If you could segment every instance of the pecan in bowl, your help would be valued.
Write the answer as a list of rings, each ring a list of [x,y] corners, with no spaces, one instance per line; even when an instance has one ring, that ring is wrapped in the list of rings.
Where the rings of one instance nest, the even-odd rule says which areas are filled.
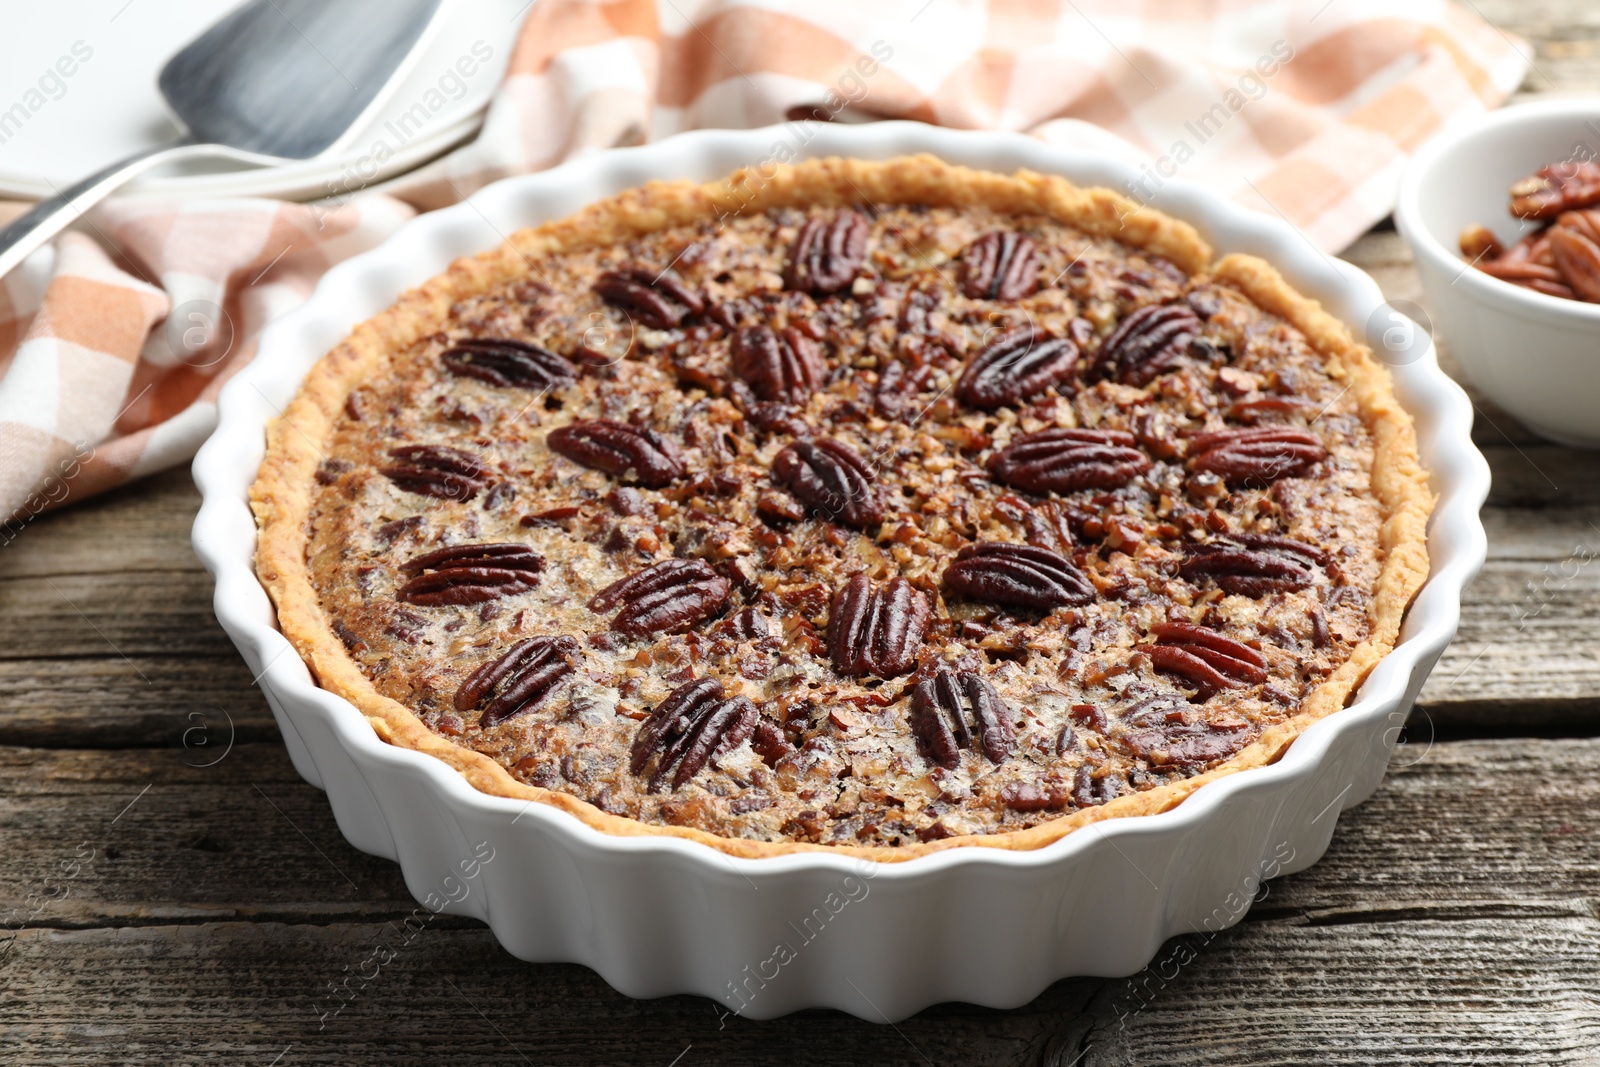
[[[1553,164],[1514,184],[1510,191],[1510,215],[1539,223],[1508,248],[1486,227],[1477,223],[1464,228],[1458,242],[1462,255],[1480,271],[1517,286],[1564,299],[1600,303],[1600,162],[1584,161]]]
[[[1600,448],[1600,308],[1600,160],[1590,130],[1598,114],[1591,100],[1547,100],[1497,111],[1430,139],[1404,169],[1395,223],[1414,257],[1425,299],[1421,309],[1396,301],[1366,324],[1367,343],[1392,367],[1425,358],[1429,336],[1442,335],[1450,356],[1479,392],[1535,433],[1569,446]]]

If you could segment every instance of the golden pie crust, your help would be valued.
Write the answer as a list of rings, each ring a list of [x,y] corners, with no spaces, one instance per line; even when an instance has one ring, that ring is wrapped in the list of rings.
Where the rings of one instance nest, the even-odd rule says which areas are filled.
[[[834,158],[740,172],[708,184],[656,182],[590,206],[569,217],[518,232],[497,249],[453,263],[446,272],[402,296],[393,307],[359,326],[313,368],[291,405],[267,427],[267,452],[250,497],[259,527],[257,572],[276,605],[279,624],[323,688],[352,702],[384,741],[425,753],[446,762],[483,793],[549,804],[608,834],[686,837],[735,856],[760,857],[805,850],[897,861],[960,846],[1036,849],[1094,821],[1169,810],[1207,781],[1274,761],[1310,723],[1344,707],[1373,666],[1394,647],[1405,611],[1429,572],[1424,529],[1434,501],[1418,457],[1413,422],[1394,397],[1390,375],[1339,321],[1293,289],[1271,265],[1252,256],[1230,255],[1213,264],[1213,252],[1191,226],[1103,189],[1082,189],[1060,178],[1024,171],[1009,176],[953,166],[928,155],[874,162]],[[863,203],[929,205],[1041,216],[1161,257],[1191,276],[1205,272],[1297,329],[1355,401],[1372,441],[1371,493],[1381,507],[1381,571],[1370,593],[1368,635],[1337,668],[1299,702],[1298,710],[1221,764],[1188,778],[1060,815],[1022,830],[958,836],[891,847],[736,839],[689,827],[655,824],[608,813],[576,796],[524,783],[497,761],[434,733],[405,705],[382,694],[353,658],[323,608],[308,561],[308,537],[318,465],[353,387],[381,371],[388,355],[439,332],[458,303],[524,276],[532,259],[571,250],[618,244],[664,228],[781,208]]]

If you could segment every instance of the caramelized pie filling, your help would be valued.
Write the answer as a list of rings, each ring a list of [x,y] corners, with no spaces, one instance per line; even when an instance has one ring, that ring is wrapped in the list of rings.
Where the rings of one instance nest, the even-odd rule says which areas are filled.
[[[904,205],[865,209],[788,209],[663,230],[620,245],[537,257],[521,279],[456,305],[444,330],[390,356],[386,372],[357,384],[323,453],[310,518],[309,565],[325,615],[371,682],[440,735],[494,759],[522,782],[576,796],[611,814],[749,840],[892,846],[1013,830],[1204,772],[1281,722],[1369,636],[1369,598],[1382,568],[1381,509],[1369,484],[1375,447],[1354,400],[1300,333],[1224,284],[1044,217]]]

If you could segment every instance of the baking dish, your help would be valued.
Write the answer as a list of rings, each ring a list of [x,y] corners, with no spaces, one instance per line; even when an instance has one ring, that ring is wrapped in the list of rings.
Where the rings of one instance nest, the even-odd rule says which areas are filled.
[[[308,368],[355,325],[463,255],[495,246],[515,229],[569,214],[584,204],[656,178],[714,179],[743,166],[826,154],[878,159],[926,151],[967,166],[1056,172],[1082,184],[1124,188],[1136,171],[1111,159],[1062,151],[1019,136],[888,123],[862,127],[803,126],[683,135],[647,147],[603,153],[485,189],[466,204],[419,218],[379,249],[331,270],[307,304],[268,329],[256,360],[222,392],[219,427],[194,464],[204,501],[195,526],[196,550],[217,579],[217,614],[261,681],[300,774],[327,791],[342,832],[358,848],[399,861],[410,889],[425,906],[481,918],[511,953],[528,960],[583,962],[628,996],[696,992],[754,1019],[811,1007],[834,1007],[873,1021],[894,1021],[936,1001],[961,1000],[997,1007],[1019,1006],[1060,976],[1131,974],[1173,934],[1228,925],[1242,916],[1261,878],[1304,868],[1322,854],[1340,812],[1375,789],[1409,706],[1457,626],[1461,589],[1484,559],[1485,538],[1476,514],[1488,490],[1487,466],[1470,443],[1471,406],[1425,348],[1395,367],[1397,393],[1416,418],[1421,451],[1440,499],[1430,530],[1431,575],[1411,611],[1400,645],[1375,669],[1352,706],[1313,725],[1273,765],[1224,777],[1163,814],[1094,824],[1042,849],[1018,853],[974,846],[882,866],[816,852],[744,861],[682,839],[605,835],[552,808],[478,793],[442,762],[382,743],[355,708],[319,688],[273,623],[272,609],[252,570],[255,530],[245,499],[263,452],[262,427],[292,395]],[[1382,315],[1382,295],[1365,274],[1323,255],[1288,225],[1174,181],[1150,198],[1151,205],[1195,224],[1220,252],[1249,252],[1275,263],[1293,284],[1357,327]]]

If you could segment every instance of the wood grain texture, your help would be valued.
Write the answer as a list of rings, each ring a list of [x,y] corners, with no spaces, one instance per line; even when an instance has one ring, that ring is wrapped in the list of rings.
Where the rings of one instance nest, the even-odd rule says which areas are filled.
[[[7,856],[7,878],[0,885],[0,917],[21,912],[51,883],[66,888],[29,925],[72,927],[203,921],[252,915],[292,923],[403,915],[412,907],[395,864],[359,853],[343,842],[323,794],[299,781],[281,745],[270,742],[184,749],[0,749],[0,854]],[[1306,872],[1280,880],[1254,915],[1320,925],[1418,915],[1436,918],[1496,917],[1519,911],[1546,917],[1585,917],[1600,891],[1600,739],[1413,742],[1398,752],[1385,787],[1364,805],[1345,814],[1325,860]],[[81,860],[71,879],[61,877],[62,862]]]
[[[1519,36],[1524,43],[1523,52],[1531,65],[1520,90],[1512,100],[1516,102],[1549,92],[1591,89],[1600,84],[1600,8],[1587,0],[1471,0],[1465,7],[1474,10],[1504,32]]]
[[[61,658],[0,661],[0,744],[78,747],[87,745],[180,746],[187,731],[205,721],[233,724],[241,741],[280,737],[267,705],[238,656],[185,658],[168,656],[103,657],[87,655]]]
[[[1592,1063],[1598,1032],[1593,979],[1597,925],[1592,919],[1517,919],[1312,927],[1252,922],[1205,943],[1189,939],[1195,957],[1168,981],[1080,979],[1058,983],[1032,1003],[1009,1013],[945,1004],[889,1028],[831,1012],[806,1012],[766,1023],[721,1017],[711,1002],[690,996],[630,1002],[581,967],[523,965],[505,953],[486,930],[425,930],[404,948],[386,924],[220,923],[118,930],[29,930],[12,949],[6,1008],[0,1009],[0,1059],[16,1065],[150,1062],[471,1064],[897,1064],[1128,1067],[1137,1064],[1419,1064],[1488,1067]],[[393,961],[351,996],[334,992],[381,944],[398,951]]]

